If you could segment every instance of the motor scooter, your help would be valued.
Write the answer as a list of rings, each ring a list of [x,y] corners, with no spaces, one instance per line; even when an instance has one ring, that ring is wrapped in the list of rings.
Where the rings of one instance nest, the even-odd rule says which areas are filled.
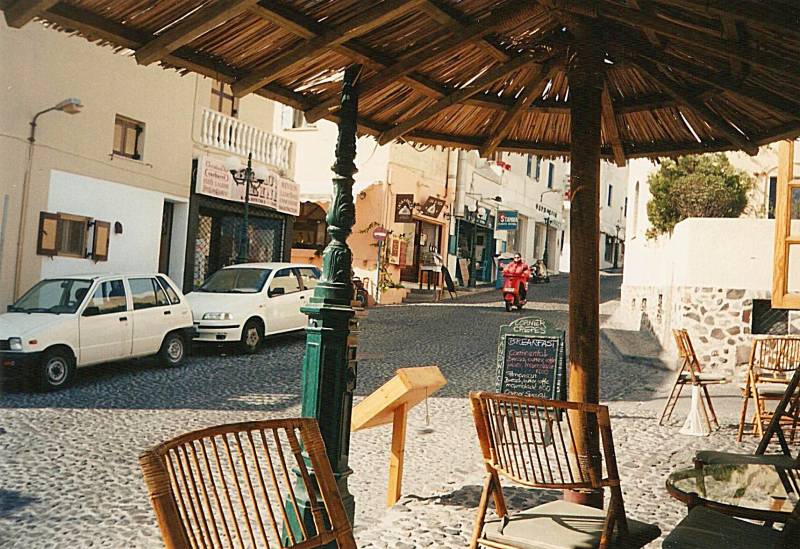
[[[527,296],[527,286],[528,278],[524,275],[513,275],[503,274],[503,285],[502,290],[506,311],[511,311],[514,306],[520,311],[528,301],[523,299],[521,289],[525,289]]]
[[[531,270],[532,280],[533,284],[544,283],[550,283],[550,278],[543,260],[540,259],[536,261]]]
[[[361,308],[367,308],[368,304],[368,293],[364,283],[359,277],[353,276],[352,280],[354,291],[354,299],[360,304]]]

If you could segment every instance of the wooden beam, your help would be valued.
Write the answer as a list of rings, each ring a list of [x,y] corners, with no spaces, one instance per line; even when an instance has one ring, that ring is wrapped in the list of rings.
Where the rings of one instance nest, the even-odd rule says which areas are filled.
[[[776,32],[782,36],[796,40],[800,40],[800,30],[796,23],[800,14],[788,12],[786,6],[781,6],[768,2],[755,2],[744,0],[649,0],[668,7],[680,7],[713,17],[728,17],[746,24],[756,26]]]
[[[736,21],[731,17],[726,14],[720,16],[723,32],[723,38],[724,38],[733,42],[739,42],[740,39]],[[743,65],[741,61],[737,59],[731,59],[730,61],[732,74],[736,77],[741,77],[743,73]]]
[[[232,86],[235,96],[243,96],[277,79],[308,59],[358,36],[365,34],[418,7],[425,0],[386,0],[381,3],[359,13],[347,22],[327,28],[318,36],[290,49],[273,60],[259,66]]]
[[[750,47],[746,45],[705,34],[700,38],[695,30],[662,18],[647,15],[641,12],[602,0],[589,5],[579,0],[557,0],[560,7],[581,15],[588,15],[619,22],[638,31],[649,29],[662,36],[677,40],[716,56],[728,59],[736,59],[774,72],[778,75],[784,75],[787,71],[800,76],[800,64],[796,61],[773,53],[767,50]]]
[[[58,3],[58,0],[18,0],[5,7],[4,12],[5,19],[8,26],[14,28],[20,28],[47,9]]]
[[[738,82],[728,77],[711,73],[710,71],[670,56],[644,50],[639,52],[639,57],[644,58],[656,63],[665,65],[676,71],[726,92],[735,94],[758,103],[785,116],[797,119],[800,115],[800,98],[789,99],[757,84],[750,84],[743,82]]]
[[[463,30],[470,22],[464,21],[464,17],[459,15],[453,8],[439,0],[427,0],[422,4],[421,9],[437,22],[443,25],[452,31]],[[485,52],[501,62],[506,62],[512,58],[506,51],[484,38],[476,42],[476,45]]]
[[[531,75],[524,84],[524,91],[518,96],[515,105],[505,113],[499,123],[494,129],[491,136],[484,142],[478,153],[483,157],[488,157],[492,155],[511,130],[519,117],[528,110],[529,105],[536,99],[540,98],[543,91],[556,68],[553,62],[536,66]]]
[[[612,148],[615,163],[620,167],[624,167],[626,163],[624,149],[621,141],[613,105],[608,88],[607,84],[604,84],[601,99],[601,118]]]
[[[511,60],[505,64],[494,67],[469,84],[453,92],[411,117],[383,133],[378,139],[379,144],[383,145],[407,133],[442,111],[475,95],[509,74],[527,65],[536,62],[531,55],[524,55]]]
[[[663,45],[655,32],[651,29],[644,29],[643,31],[645,35],[652,45],[657,48],[661,48]],[[628,5],[632,8],[641,11],[643,11],[641,6],[639,0],[627,0]]]
[[[686,108],[691,110],[707,123],[725,136],[730,143],[753,156],[757,155],[758,147],[735,129],[729,123],[700,102],[694,101],[666,79],[655,65],[643,60],[638,62],[637,66],[659,84],[665,91]]]
[[[324,27],[306,15],[286,7],[276,2],[271,2],[266,5],[263,1],[255,6],[249,11],[265,20],[305,39],[316,38],[324,32]],[[393,63],[394,59],[360,42],[356,39],[352,39],[344,43],[334,47],[333,50],[340,54],[375,70],[382,70]],[[404,83],[428,96],[439,98],[445,95],[445,88],[429,78],[415,72],[412,72],[402,78]]]
[[[779,93],[764,87],[758,80],[751,84],[712,72],[708,67],[697,65],[651,47],[643,41],[630,34],[614,33],[620,39],[614,44],[608,43],[608,48],[621,58],[637,64],[637,59],[643,58],[659,65],[667,66],[678,72],[723,91],[737,95],[756,102],[787,117],[796,118],[800,117],[800,98],[788,93]]]
[[[508,24],[509,17],[515,16],[519,18],[520,6],[516,5],[511,5],[506,8],[497,11],[485,18],[472,24],[460,31],[453,32],[449,37],[431,46],[423,46],[399,58],[397,62],[386,69],[360,83],[358,87],[362,97],[373,90],[384,87],[412,71],[419,65],[451,54],[466,45],[481,39],[498,28]],[[332,109],[336,108],[338,104],[338,94],[333,92],[322,98],[319,106],[306,112],[306,119],[312,123],[322,118]]]
[[[136,61],[142,65],[148,65],[156,61],[223,23],[246,11],[256,4],[258,0],[218,0],[197,10],[138,49],[135,54]]]

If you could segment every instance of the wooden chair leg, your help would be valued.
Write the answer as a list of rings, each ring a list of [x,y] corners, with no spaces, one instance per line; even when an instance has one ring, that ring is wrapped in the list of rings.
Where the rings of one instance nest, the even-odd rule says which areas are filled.
[[[755,405],[754,426],[754,434],[758,436],[763,436],[764,403],[761,399],[759,399],[757,392],[754,396]],[[754,390],[755,393],[755,387]]]
[[[680,379],[680,371],[678,376],[662,411],[659,421],[659,426],[662,426],[666,422],[668,422],[670,418],[681,392],[684,384]]]
[[[494,477],[490,472],[486,477],[478,508],[478,513],[476,518],[470,545],[470,549],[477,549],[478,545],[478,541],[481,535],[483,528],[490,495],[494,490]]]
[[[741,442],[745,426],[747,410],[750,397],[749,392],[749,386],[746,393],[743,398],[742,408],[740,414],[740,418],[737,435],[736,442]]]
[[[713,423],[716,427],[716,429],[720,429],[720,425],[718,422],[717,416],[714,409],[710,395],[708,390],[707,385],[702,385],[705,396],[706,401],[708,405],[708,410],[710,413],[710,418]]]

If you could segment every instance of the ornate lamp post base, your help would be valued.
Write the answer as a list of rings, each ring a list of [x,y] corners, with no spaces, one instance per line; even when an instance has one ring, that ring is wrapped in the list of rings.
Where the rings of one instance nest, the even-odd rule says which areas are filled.
[[[333,199],[327,216],[328,230],[331,240],[323,254],[323,268],[321,280],[307,306],[301,309],[309,317],[306,348],[302,374],[302,416],[317,418],[327,452],[345,509],[352,524],[356,505],[347,484],[351,471],[348,462],[353,391],[356,383],[356,356],[358,321],[351,305],[353,297],[352,274],[352,255],[346,241],[355,222],[355,211],[352,189],[355,174],[357,98],[355,86],[361,67],[354,64],[345,71],[342,92],[338,138],[336,153]],[[295,488],[303,522],[308,532],[314,530],[312,508],[308,495],[301,489],[302,483],[298,483]],[[289,527],[299,532],[299,525],[290,523]]]

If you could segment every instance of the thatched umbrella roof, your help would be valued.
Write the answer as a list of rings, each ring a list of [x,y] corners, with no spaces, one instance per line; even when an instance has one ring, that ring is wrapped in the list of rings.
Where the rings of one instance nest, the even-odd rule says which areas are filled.
[[[360,81],[359,131],[374,135],[383,143],[396,139],[480,150],[484,155],[499,150],[555,155],[569,154],[570,94],[567,67],[573,55],[571,25],[577,21],[600,21],[605,42],[605,87],[603,93],[602,155],[623,162],[625,158],[736,149],[753,152],[757,145],[800,134],[800,6],[795,0],[538,0],[199,0],[0,0],[9,24],[18,27],[37,16],[64,31],[75,31],[89,39],[136,51],[137,60],[200,73],[233,83],[236,94],[256,93],[302,109],[310,120],[335,119],[343,69],[354,62],[364,65]]]

